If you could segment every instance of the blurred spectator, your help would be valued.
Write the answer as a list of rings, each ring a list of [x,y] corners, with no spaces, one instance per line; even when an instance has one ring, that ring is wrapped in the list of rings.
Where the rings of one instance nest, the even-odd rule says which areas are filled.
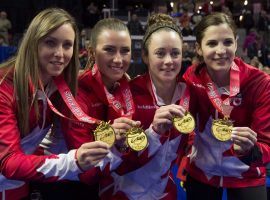
[[[179,19],[180,25],[182,27],[187,27],[190,23],[190,18],[188,10],[184,9],[183,8],[183,12]]]
[[[85,29],[82,29],[80,33],[80,37],[79,46],[80,49],[88,47],[86,45],[86,43],[87,39],[88,41],[88,37]]]
[[[224,5],[221,6],[221,11],[219,12],[222,12],[230,16],[232,16],[232,14],[229,8],[230,7],[228,7]]]
[[[259,60],[257,56],[254,56],[250,61],[250,65],[251,65],[261,70],[263,69],[263,65],[262,64]]]
[[[268,26],[270,25],[270,21],[268,17],[267,12],[265,10],[261,10],[258,21],[257,28],[259,32],[261,31],[263,32],[268,30]]]
[[[257,35],[256,29],[252,28],[249,33],[246,37],[244,41],[243,46],[242,48],[245,53],[246,53],[247,49],[247,47],[255,42]]]
[[[196,56],[195,52],[194,52],[189,44],[190,43],[184,42],[183,45],[182,50],[183,54],[182,59],[182,65],[180,74],[184,74],[188,67],[192,65],[192,61],[195,56]]]
[[[254,20],[252,12],[250,10],[246,10],[244,14],[243,13],[242,25],[244,29],[245,27],[246,33],[247,34],[249,34],[250,29],[253,27],[254,27]]]
[[[189,24],[185,24],[185,26],[183,26],[182,30],[182,34],[184,37],[187,36],[193,35],[193,30],[190,25],[190,22]]]
[[[85,29],[82,29],[80,33],[79,48],[80,48],[79,51],[79,56],[80,64],[82,69],[85,68],[88,58],[88,53],[87,49],[89,45],[89,41],[90,42]]]
[[[268,15],[266,11],[262,9],[260,13],[257,25],[257,29],[258,31],[262,36],[265,43],[269,44],[269,32],[270,20]]]
[[[10,21],[7,17],[7,13],[5,11],[1,11],[0,14],[0,35],[2,35],[4,37],[6,45],[7,44],[9,44],[9,35],[8,31],[10,30],[12,26]]]
[[[91,30],[94,26],[100,19],[100,11],[96,2],[92,1],[91,1],[84,11],[82,17],[83,24],[84,24],[87,36],[90,37],[91,31]]]
[[[5,41],[5,39],[3,35],[0,35],[0,46],[8,46],[8,45]]]
[[[195,12],[191,17],[191,20],[190,20],[194,27],[195,25],[196,27],[197,23],[199,23],[200,22],[202,18],[202,14],[200,13]]]
[[[144,30],[142,25],[138,18],[137,14],[133,13],[131,17],[131,19],[128,23],[127,26],[131,35],[142,35],[144,34]]]
[[[257,57],[260,62],[261,62],[263,66],[268,66],[268,57],[269,53],[268,49],[261,36],[259,34],[256,38],[254,43],[249,45],[247,48],[247,55],[251,60],[255,57]]]
[[[16,53],[16,49],[18,48],[11,46],[10,46],[6,43],[5,42],[4,36],[2,35],[0,35],[0,63],[4,62],[5,61]]]

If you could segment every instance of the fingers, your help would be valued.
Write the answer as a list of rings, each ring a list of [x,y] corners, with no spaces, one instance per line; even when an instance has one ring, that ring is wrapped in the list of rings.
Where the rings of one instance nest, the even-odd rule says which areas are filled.
[[[186,110],[181,106],[173,104],[167,106],[163,106],[158,109],[157,110],[155,115],[160,118],[165,118],[169,120],[173,120],[171,119],[175,116],[183,117],[185,114]]]
[[[112,125],[112,126],[114,129],[116,136],[116,141],[122,143],[126,138],[126,132],[133,127],[138,126],[138,128],[141,124],[141,122],[139,121],[135,121],[131,119],[125,117],[122,117],[115,119],[113,124]]]
[[[93,141],[95,142],[91,142],[83,144],[77,151],[77,157],[78,163],[83,170],[87,170],[93,167],[94,166],[106,156],[109,152],[109,148],[108,144],[105,143],[100,141]]]
[[[238,145],[241,150],[245,152],[249,151],[255,144],[257,141],[257,134],[252,130],[248,127],[234,127],[232,131],[232,137],[231,137],[234,144]]]

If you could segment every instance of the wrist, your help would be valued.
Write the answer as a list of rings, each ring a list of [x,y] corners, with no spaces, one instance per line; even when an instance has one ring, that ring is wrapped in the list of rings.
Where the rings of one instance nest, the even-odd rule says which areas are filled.
[[[78,149],[76,149],[75,156],[75,162],[78,168],[83,172],[87,171],[83,169],[79,162],[78,157]]]

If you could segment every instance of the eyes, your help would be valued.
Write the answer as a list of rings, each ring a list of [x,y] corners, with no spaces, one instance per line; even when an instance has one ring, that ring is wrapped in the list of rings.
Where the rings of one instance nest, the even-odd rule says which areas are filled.
[[[46,38],[44,41],[44,43],[47,47],[52,48],[56,48],[58,45],[62,45],[64,49],[69,50],[69,49],[73,48],[73,42],[68,40],[66,41],[61,42],[61,41],[56,40],[52,38]]]
[[[163,49],[158,49],[153,53],[159,58],[164,58],[167,54],[168,53],[167,50]],[[180,57],[181,56],[181,52],[180,49],[173,49],[170,53],[169,51],[170,56],[175,59]]]
[[[229,47],[233,45],[234,44],[234,40],[232,39],[224,39],[226,40],[222,41],[222,44],[227,47]],[[210,47],[214,47],[219,45],[219,41],[215,40],[210,40],[206,42],[206,45]]]
[[[103,46],[103,51],[104,51],[109,54],[111,54],[111,55],[116,53],[118,51],[116,47],[112,46],[105,46],[104,48]],[[120,54],[124,55],[128,55],[131,51],[132,50],[128,47],[121,47],[120,50]]]

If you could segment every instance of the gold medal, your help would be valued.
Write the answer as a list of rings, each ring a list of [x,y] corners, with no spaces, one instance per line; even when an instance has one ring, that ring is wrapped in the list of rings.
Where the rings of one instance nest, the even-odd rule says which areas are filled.
[[[192,115],[188,112],[187,111],[183,117],[174,117],[173,120],[173,124],[176,129],[181,133],[186,134],[191,133],[195,128],[195,121]]]
[[[127,131],[127,143],[130,148],[135,151],[140,151],[145,149],[148,145],[148,140],[147,136],[143,130],[142,128],[138,127],[134,127]]]
[[[94,136],[96,141],[101,141],[107,143],[110,147],[114,144],[115,140],[116,139],[114,130],[110,125],[108,122],[101,121],[100,123],[94,132]]]
[[[213,135],[217,140],[222,141],[226,141],[230,139],[231,139],[231,133],[233,128],[233,124],[231,120],[229,120],[226,118],[222,119],[214,120],[213,119],[212,126],[211,130]]]

